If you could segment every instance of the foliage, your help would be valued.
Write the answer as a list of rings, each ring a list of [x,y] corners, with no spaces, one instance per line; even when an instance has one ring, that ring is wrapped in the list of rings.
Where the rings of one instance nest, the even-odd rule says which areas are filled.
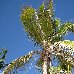
[[[0,69],[3,69],[7,64],[6,65],[4,61],[7,53],[7,50],[1,49],[0,56]]]

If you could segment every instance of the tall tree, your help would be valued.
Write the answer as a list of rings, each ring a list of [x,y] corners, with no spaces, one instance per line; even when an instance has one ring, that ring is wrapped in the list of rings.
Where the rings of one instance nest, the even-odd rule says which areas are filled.
[[[43,4],[40,6],[38,10],[35,9],[30,6],[25,6],[22,10],[21,16],[20,16],[23,26],[24,27],[26,32],[27,32],[28,36],[32,38],[32,40],[40,46],[42,47],[42,50],[40,51],[33,51],[28,54],[27,55],[17,59],[9,64],[5,69],[3,72],[3,74],[7,74],[11,72],[14,68],[18,69],[25,64],[27,60],[28,61],[34,54],[40,54],[40,56],[39,60],[38,60],[36,65],[42,69],[42,74],[57,74],[55,73],[59,74],[63,73],[65,74],[69,74],[73,73],[70,71],[72,71],[72,67],[74,67],[74,41],[68,40],[64,40],[64,37],[70,32],[74,32],[74,25],[73,23],[69,21],[64,23],[61,23],[60,19],[56,18],[55,18],[53,6],[53,0],[44,0]],[[59,60],[59,65],[56,67],[52,65],[52,62],[56,57],[58,62]]]

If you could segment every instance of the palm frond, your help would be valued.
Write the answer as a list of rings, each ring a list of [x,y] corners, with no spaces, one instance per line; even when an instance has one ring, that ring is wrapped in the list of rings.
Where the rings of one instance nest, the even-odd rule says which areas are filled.
[[[63,39],[63,35],[59,33],[58,32],[58,31],[61,26],[61,22],[59,18],[54,18],[52,22],[54,24],[52,26],[53,30],[53,34],[50,39],[50,42],[53,43],[60,41],[64,40]]]
[[[44,12],[44,2],[39,8],[39,12]]]
[[[55,43],[55,47],[57,50],[55,51],[57,51],[56,55],[59,57],[62,62],[61,63],[65,62],[66,64],[67,62],[67,66],[69,63],[69,65],[74,67],[74,41],[66,40],[62,41],[60,41]]]
[[[59,41],[59,43],[66,47],[67,49],[67,47],[73,49],[74,52],[74,41],[69,40],[65,40],[63,41]]]
[[[52,17],[54,16],[53,4],[53,0],[44,0],[44,7],[46,8],[44,8],[47,12],[48,10],[48,12],[51,18]]]
[[[61,26],[61,22],[59,18],[55,18],[53,22],[53,24],[54,34],[52,35],[55,35],[60,27]]]
[[[74,24],[70,22],[67,22],[61,25],[60,20],[55,19],[54,22],[53,28],[55,26],[53,35],[51,39],[51,40],[53,43],[56,42],[63,40],[64,36],[68,34],[68,32],[74,32]]]
[[[41,31],[40,30],[38,25],[37,24],[36,13],[35,15],[36,10],[34,8],[30,7],[25,7],[22,11],[21,16],[22,17],[20,17],[25,29],[29,36],[33,38],[33,40],[39,43],[41,43],[42,39]]]
[[[38,13],[34,8],[30,7],[25,7],[27,8],[23,9],[21,16],[21,20],[24,25],[24,27],[26,31],[29,35],[30,36],[34,39],[34,41],[38,42],[39,44],[43,44],[42,43],[45,39],[46,41],[50,39],[48,38],[51,37],[53,33],[52,22],[52,16],[51,18],[48,11],[41,11],[45,9],[43,9],[44,7],[43,3],[42,6],[41,5],[40,9]]]
[[[42,4],[39,9],[39,12],[37,13],[38,17],[38,21],[42,31],[43,31],[43,35],[45,40],[48,40],[50,36],[51,38],[53,31],[52,24],[53,26],[52,21],[51,10],[49,9],[51,11],[45,10],[45,8],[44,4]],[[50,3],[51,3],[51,2],[50,1]]]
[[[49,70],[51,74],[62,74],[60,73],[65,74],[71,74],[71,71],[67,72],[69,71],[63,71],[60,66],[61,65],[54,67],[53,65]]]
[[[41,69],[41,68],[43,64],[43,60],[40,58],[39,58],[36,64],[37,67]]]
[[[62,24],[58,31],[57,34],[58,32],[58,36],[59,34],[62,35],[67,34],[69,32],[74,32],[74,24],[70,22],[66,22],[66,24],[65,22],[63,26]]]
[[[2,69],[7,65],[4,60],[5,60],[7,52],[7,50],[3,49],[1,49],[0,56],[0,69]]]
[[[4,74],[8,74],[14,70],[15,68],[18,69],[21,67],[28,61],[32,58],[32,55],[37,54],[39,54],[39,51],[30,51],[32,52],[28,52],[30,53],[26,55],[17,59],[13,61],[6,67],[2,73]]]

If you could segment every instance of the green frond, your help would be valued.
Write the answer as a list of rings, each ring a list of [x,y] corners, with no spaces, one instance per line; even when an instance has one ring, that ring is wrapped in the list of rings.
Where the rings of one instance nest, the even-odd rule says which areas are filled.
[[[7,53],[7,50],[3,49],[1,49],[0,56],[0,69],[2,69],[7,65],[4,61]]]
[[[60,19],[56,18],[55,20],[54,18],[54,26],[55,28],[53,29],[57,28],[58,29],[61,25]]]
[[[63,70],[60,65],[55,67],[53,65],[49,70],[51,74],[71,74],[71,71],[67,72],[69,71],[63,71]]]
[[[53,36],[52,36],[51,40],[54,44],[54,42],[62,41],[64,36],[68,34],[68,32],[74,32],[74,24],[70,23],[72,22],[67,22],[61,25],[60,20],[59,19],[55,19],[54,22],[53,26],[54,30]]]
[[[49,69],[52,74],[59,73],[60,74],[61,69],[60,66],[55,67],[53,66],[49,68]]]
[[[53,4],[53,0],[44,0],[45,11],[48,11],[49,14],[52,18],[54,15]]]
[[[21,18],[22,22],[27,22],[33,18],[35,10],[34,12],[34,8],[26,6],[22,11]]]
[[[73,60],[72,61],[70,60],[70,61],[67,61],[68,59],[66,59],[67,56],[66,56],[66,54],[64,54],[65,52],[62,55],[57,55],[57,57],[59,62],[59,66],[60,66],[60,68],[65,71],[66,70],[66,71],[71,71],[73,66],[74,66],[74,64],[73,64]],[[70,61],[71,61],[71,62]]]
[[[57,33],[61,35],[64,35],[70,31],[70,32],[74,32],[74,24],[73,24],[70,22],[66,22],[66,24],[65,22],[63,26],[62,24]]]
[[[44,1],[44,3],[40,6],[37,14],[38,18],[38,24],[39,24],[43,34],[41,35],[43,35],[43,39],[47,41],[49,40],[49,37],[51,37],[53,33],[53,30],[52,25],[53,27],[52,18],[52,6],[53,8],[52,0],[51,0],[48,2],[46,1],[48,0]]]
[[[25,63],[31,59],[33,54],[38,54],[40,52],[36,51],[30,51],[32,52],[28,52],[30,53],[26,55],[17,59],[13,61],[6,67],[2,73],[3,74],[8,74],[14,70],[14,69],[18,69],[24,65]]]
[[[69,30],[69,31],[74,33],[74,24],[71,24],[68,30]]]
[[[30,36],[34,39],[33,40],[40,44],[43,44],[41,43],[45,40],[48,41],[49,39],[49,37],[51,37],[53,33],[53,31],[52,24],[53,26],[52,22],[52,18],[50,16],[48,11],[42,11],[44,7],[44,6],[43,4],[40,8],[40,12],[37,12],[34,8],[30,7],[28,7],[24,9],[23,10],[21,14],[21,20],[24,25],[24,27],[29,36]]]
[[[45,13],[38,15],[39,19],[39,22],[42,30],[44,34],[44,37],[47,41],[48,38],[52,36],[53,31],[52,27],[52,23],[51,18],[50,19],[47,12],[43,12]]]
[[[44,4],[42,4],[39,8],[39,12],[43,12],[44,10]]]
[[[36,67],[37,66],[41,68],[43,64],[43,61],[40,57],[36,63]]]
[[[56,42],[61,41],[63,40],[63,36],[61,35],[54,35],[53,37],[52,35],[51,41],[50,39],[51,43],[55,44],[54,43]]]
[[[59,29],[61,25],[61,22],[59,18],[55,18],[53,21],[53,36],[51,37],[51,41],[52,43],[57,42],[63,40],[63,36],[59,34],[57,34]]]
[[[24,7],[26,8],[22,10],[21,16],[21,20],[24,25],[24,27],[29,36],[31,36],[33,39],[35,41],[41,45],[42,45],[44,40],[49,41],[49,38],[52,37],[53,33],[53,23],[52,19],[53,13],[52,15],[53,11],[52,13],[53,7],[53,2],[54,1],[50,0],[48,4],[47,3],[47,7],[46,5],[45,1],[46,2],[45,0],[44,3],[40,6],[39,11],[36,11],[34,8],[30,7]]]
[[[53,0],[50,0],[49,4],[47,9],[50,10],[50,14],[53,18],[54,14],[53,4]]]
[[[52,18],[49,14],[48,11],[41,11],[43,12],[39,12],[38,15],[38,21],[41,27],[41,31],[42,30],[44,35],[44,39],[46,39],[46,40],[50,37],[52,36],[53,32],[52,24],[53,26],[52,22]]]
[[[7,55],[7,50],[3,49],[2,48],[2,52],[4,55],[3,54],[2,59],[5,59],[6,53]]]
[[[36,13],[35,15],[36,10],[34,8],[30,7],[26,7],[26,8],[22,10],[21,17],[20,17],[25,29],[29,36],[30,36],[34,39],[33,40],[39,43],[41,43],[42,39],[41,31],[40,30],[38,25],[37,24]]]

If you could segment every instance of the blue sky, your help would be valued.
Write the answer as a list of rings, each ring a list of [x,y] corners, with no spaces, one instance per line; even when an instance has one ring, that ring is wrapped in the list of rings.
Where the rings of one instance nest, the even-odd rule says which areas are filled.
[[[31,5],[35,8],[38,8],[42,2],[44,0],[0,0],[0,48],[6,48],[8,51],[6,58],[5,62],[6,61],[8,63],[17,58],[26,54],[30,51],[35,49],[39,49],[39,47],[34,47],[34,43],[27,38],[27,35],[23,28],[22,24],[21,24],[20,20],[21,6],[24,5]],[[55,14],[56,17],[60,18],[62,22],[72,20],[74,21],[74,0],[54,0]],[[67,39],[74,40],[74,32],[73,34],[68,34],[71,35],[64,38]],[[30,72],[28,73],[26,74],[28,74],[32,73]],[[22,74],[24,74],[23,72]]]

